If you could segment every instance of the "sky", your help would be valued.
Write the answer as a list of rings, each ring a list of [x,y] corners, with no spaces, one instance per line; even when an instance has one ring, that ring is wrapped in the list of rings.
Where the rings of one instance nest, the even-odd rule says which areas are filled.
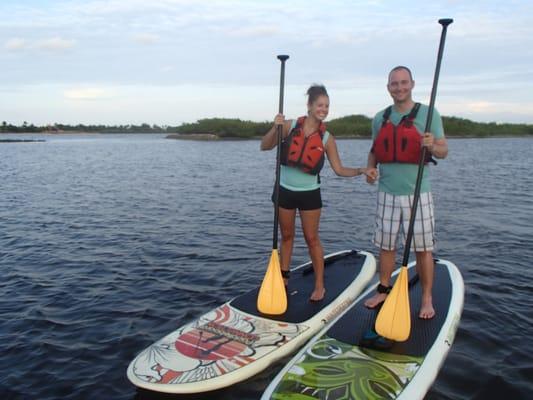
[[[1,0],[0,6],[0,121],[16,124],[91,124],[122,125],[143,123],[174,126],[204,118],[236,118],[255,121],[271,121],[278,110],[280,77],[279,53],[291,56],[286,64],[284,113],[289,119],[306,113],[306,90],[313,83],[325,84],[330,96],[330,119],[360,113],[370,117],[391,102],[386,89],[387,73],[395,65],[407,65],[412,69],[415,81],[414,101],[429,102],[441,32],[440,18],[453,18],[455,22],[448,27],[435,105],[442,115],[465,118],[480,122],[533,123],[533,0],[449,0],[443,1],[321,0]]]

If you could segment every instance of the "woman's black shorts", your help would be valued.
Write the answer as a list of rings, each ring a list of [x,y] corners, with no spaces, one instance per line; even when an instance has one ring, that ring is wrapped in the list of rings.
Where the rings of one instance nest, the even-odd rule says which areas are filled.
[[[308,191],[293,191],[280,186],[279,199],[279,207],[286,209],[313,210],[322,208],[322,204],[320,188]],[[274,203],[274,192],[271,199]]]

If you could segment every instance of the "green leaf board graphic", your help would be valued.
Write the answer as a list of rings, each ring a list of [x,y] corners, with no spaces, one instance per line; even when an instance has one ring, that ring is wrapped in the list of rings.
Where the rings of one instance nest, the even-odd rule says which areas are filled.
[[[288,372],[272,394],[273,399],[305,400],[314,399],[332,400],[385,399],[395,399],[413,377],[423,361],[423,357],[416,357],[393,354],[346,344],[325,336],[314,344]]]

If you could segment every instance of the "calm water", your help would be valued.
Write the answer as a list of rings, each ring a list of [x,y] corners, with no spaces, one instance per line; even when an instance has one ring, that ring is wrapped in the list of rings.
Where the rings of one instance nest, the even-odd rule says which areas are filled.
[[[44,143],[0,144],[0,399],[157,399],[165,398],[257,399],[281,364],[245,382],[205,396],[162,396],[136,389],[126,378],[126,367],[137,353],[171,331],[225,301],[260,284],[272,247],[272,208],[269,199],[273,182],[275,152],[259,152],[259,141],[217,142],[172,141],[156,135],[33,136],[47,139]],[[465,309],[454,345],[427,399],[529,399],[533,390],[533,285],[533,256],[532,139],[450,140],[450,157],[432,168],[439,246],[435,256],[453,261],[463,271],[466,287]],[[320,233],[327,253],[353,247],[376,252],[371,244],[375,190],[360,178],[337,178],[327,166],[323,176],[324,207]],[[364,166],[370,141],[345,139],[338,144],[345,165]],[[295,249],[294,264],[307,261],[306,248],[300,233]]]

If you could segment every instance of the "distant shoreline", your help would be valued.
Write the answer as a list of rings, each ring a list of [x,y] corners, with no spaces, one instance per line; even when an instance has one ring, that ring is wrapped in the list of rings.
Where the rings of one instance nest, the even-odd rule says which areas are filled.
[[[272,122],[268,121],[257,122],[235,118],[202,118],[193,123],[184,123],[179,126],[150,124],[144,123],[137,125],[110,125],[58,124],[43,126],[27,125],[27,122],[21,126],[12,125],[4,121],[0,129],[0,134],[19,133],[35,135],[74,135],[151,134],[167,135],[169,139],[211,141],[220,140],[254,140],[261,137],[272,128]],[[446,137],[451,138],[523,137],[533,137],[533,124],[520,124],[487,122],[476,122],[463,118],[442,116]],[[333,119],[327,121],[327,127],[337,139],[370,139],[372,119],[364,115],[355,114]]]
[[[206,141],[212,141],[221,140],[220,136],[216,135],[217,134],[203,133],[193,133],[191,134],[170,134],[165,137],[167,139],[189,140]]]
[[[223,141],[246,140],[261,140],[262,136],[240,137],[232,137],[226,136],[222,137],[215,134],[172,134],[166,136],[167,139],[184,140],[207,141]],[[445,137],[448,139],[491,139],[514,138],[533,138],[531,135],[505,135],[483,136],[475,136],[463,135],[459,136],[454,135]],[[351,136],[334,136],[336,140],[369,140],[372,138],[367,136],[359,136],[355,135]]]
[[[211,133],[188,133],[184,134],[174,133],[165,135],[165,139],[200,141],[229,141],[252,140],[260,140],[263,136],[251,136],[247,137],[239,136],[223,136]],[[63,131],[61,132],[2,132],[0,135],[33,135],[37,136],[42,135],[58,136],[65,135],[100,135],[109,136],[118,134],[135,136],[140,134],[147,135],[164,135],[166,132],[138,132],[134,133],[130,132],[92,132],[70,131]],[[507,135],[447,135],[446,139],[469,139],[526,138],[533,138],[533,135],[523,134],[511,134]],[[333,135],[338,140],[367,140],[372,139],[368,136],[352,135],[345,135],[339,136]],[[39,139],[0,139],[0,143],[29,142],[42,142],[45,140]]]
[[[0,132],[0,135],[79,135],[77,134],[85,135],[115,134],[114,132],[112,133],[104,132],[106,133],[100,132],[77,131],[62,131],[58,132],[54,131],[37,131],[39,132],[31,131],[22,131],[20,132]],[[132,133],[130,132],[116,132],[119,133]]]
[[[45,140],[43,139],[0,139],[0,143],[11,143],[32,142],[45,142]]]

